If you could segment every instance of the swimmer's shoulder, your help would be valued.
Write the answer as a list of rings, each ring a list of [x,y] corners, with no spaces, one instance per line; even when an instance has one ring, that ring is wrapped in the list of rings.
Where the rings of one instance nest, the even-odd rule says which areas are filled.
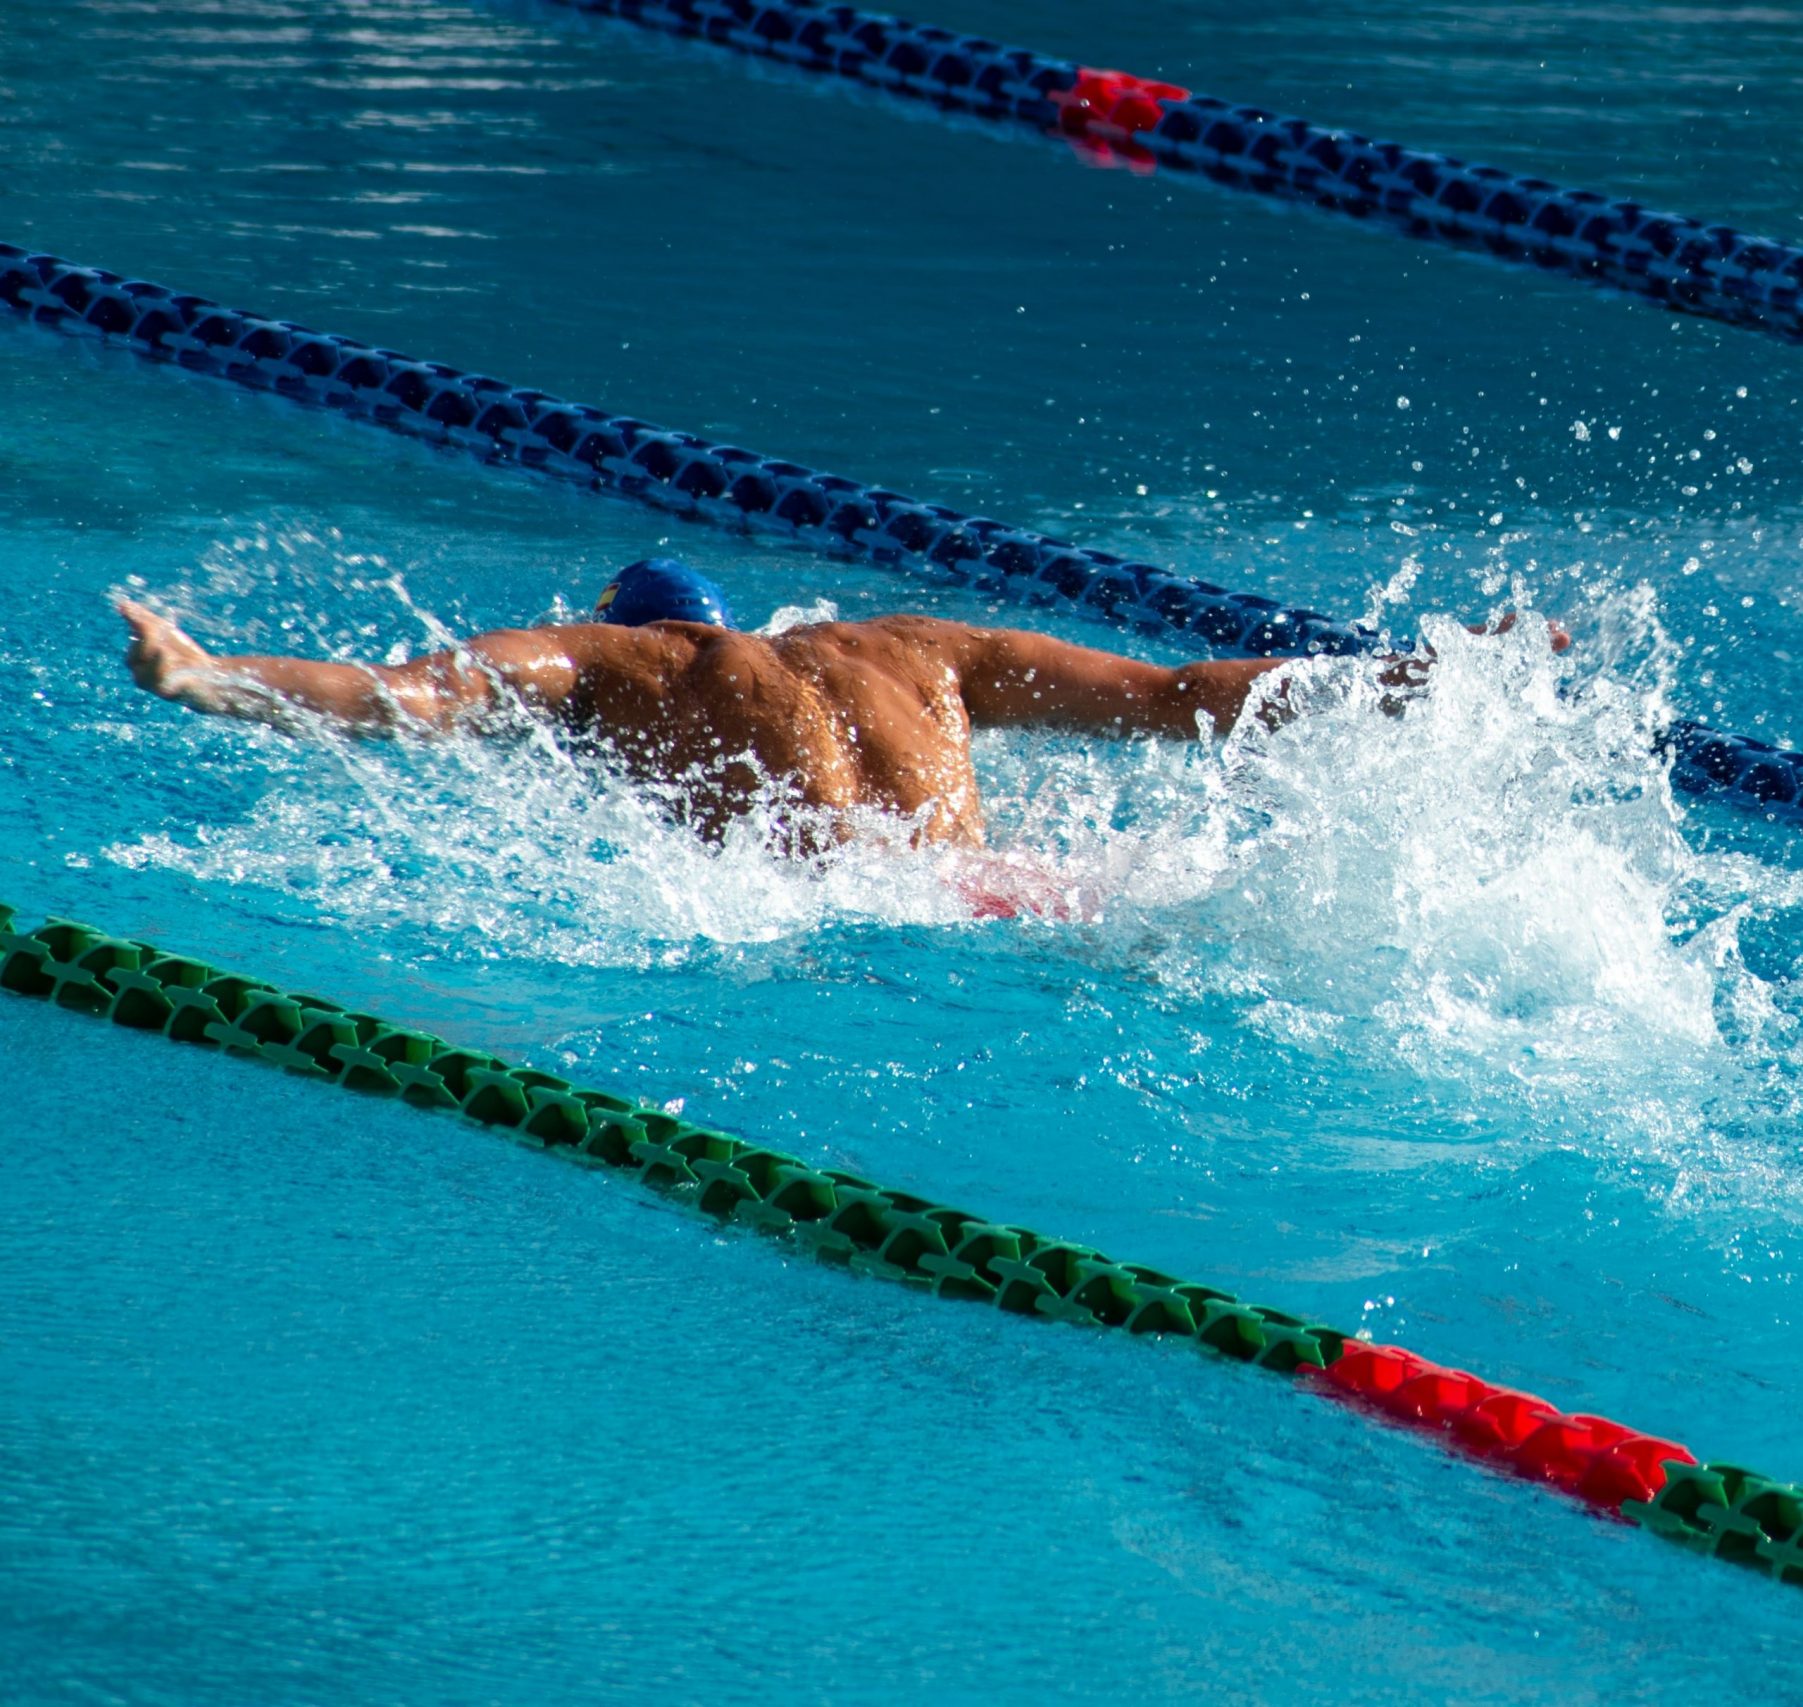
[[[850,652],[893,649],[898,646],[918,651],[935,652],[957,644],[974,631],[967,624],[917,613],[899,613],[862,620],[831,622],[793,629],[778,638],[778,643],[791,640],[798,645],[840,649]]]
[[[577,661],[634,655],[689,654],[724,637],[747,638],[709,624],[668,620],[634,626],[590,622],[548,625],[533,631],[565,649]]]
[[[706,624],[668,621],[632,627],[605,623],[549,624],[532,632],[548,650],[559,652],[575,670],[585,675],[606,676],[618,673],[646,681],[679,677],[720,658],[718,647],[722,639],[748,639]]]

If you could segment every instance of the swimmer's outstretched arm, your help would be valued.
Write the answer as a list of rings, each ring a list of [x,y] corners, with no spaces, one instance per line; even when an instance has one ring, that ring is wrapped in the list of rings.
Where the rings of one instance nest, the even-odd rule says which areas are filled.
[[[974,726],[1042,726],[1106,736],[1147,734],[1187,740],[1230,730],[1260,678],[1288,660],[1278,659],[1205,660],[1172,669],[1024,630],[969,628],[949,640],[964,702]]]
[[[1242,713],[1260,677],[1293,659],[1207,659],[1174,668],[1152,664],[1028,631],[972,628],[936,624],[954,660],[965,705],[975,726],[1043,726],[1107,736],[1146,734],[1181,739],[1228,733]],[[1424,681],[1431,658],[1388,658],[1379,679],[1386,687],[1404,691]],[[1280,690],[1266,699],[1258,714],[1272,727],[1292,716]],[[1549,623],[1549,643],[1555,652],[1571,644],[1564,629]],[[1474,627],[1474,633],[1505,632],[1516,622],[1512,612],[1492,627]],[[1386,711],[1401,712],[1403,699],[1393,694],[1384,701]]]
[[[117,605],[132,632],[126,663],[139,687],[200,711],[290,728],[298,711],[325,718],[354,733],[442,732],[494,705],[499,689],[512,689],[534,704],[554,710],[575,688],[579,672],[549,631],[501,631],[477,637],[459,648],[418,658],[398,666],[345,664],[276,656],[217,656],[209,653],[174,623],[127,599]]]

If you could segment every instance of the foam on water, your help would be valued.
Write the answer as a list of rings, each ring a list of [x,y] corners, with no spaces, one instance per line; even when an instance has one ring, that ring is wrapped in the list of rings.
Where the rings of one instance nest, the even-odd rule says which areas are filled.
[[[1695,850],[1651,742],[1666,713],[1667,648],[1642,597],[1608,601],[1581,651],[1558,661],[1526,626],[1506,638],[1474,637],[1445,617],[1421,623],[1438,656],[1429,685],[1393,720],[1373,669],[1333,664],[1297,666],[1288,693],[1301,715],[1274,731],[1245,718],[1220,755],[1222,808],[1239,819],[1223,865],[1212,843],[1199,863],[1206,879],[1161,932],[1150,962],[1174,994],[1229,1000],[1246,1024],[1338,1071],[1401,1075],[1482,1124],[1501,1104],[1529,1135],[1623,1162],[1653,1158],[1674,1201],[1699,1192],[1803,1212],[1803,1184],[1791,1153],[1797,1025],[1780,988],[1750,969],[1739,944],[1742,926],[1803,901],[1795,876],[1744,857]]]

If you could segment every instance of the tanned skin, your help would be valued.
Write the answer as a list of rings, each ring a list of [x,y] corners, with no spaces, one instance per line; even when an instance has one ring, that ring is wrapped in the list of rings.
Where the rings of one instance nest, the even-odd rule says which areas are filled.
[[[797,627],[770,638],[678,620],[633,627],[581,623],[495,631],[398,666],[332,663],[284,657],[212,656],[174,623],[129,600],[118,605],[133,634],[126,661],[138,686],[198,710],[284,726],[306,711],[358,734],[439,733],[480,726],[510,699],[579,734],[605,739],[635,776],[682,783],[698,830],[715,838],[779,779],[820,824],[851,808],[872,808],[918,822],[920,840],[980,846],[985,824],[969,746],[973,728],[1038,727],[1106,737],[1145,735],[1187,740],[1230,730],[1258,680],[1280,660],[1207,660],[1171,669],[1025,631],[983,628],[916,615]],[[1408,685],[1421,664],[1403,660],[1383,677],[1395,687]],[[812,827],[800,831],[792,852],[812,851],[822,837]]]

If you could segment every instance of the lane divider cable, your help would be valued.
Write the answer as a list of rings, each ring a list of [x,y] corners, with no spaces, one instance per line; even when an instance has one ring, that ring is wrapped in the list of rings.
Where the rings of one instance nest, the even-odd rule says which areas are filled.
[[[1484,252],[1499,259],[1574,277],[1655,301],[1669,309],[1796,338],[1803,335],[1803,248],[1713,222],[1649,209],[1640,203],[1324,126],[1121,71],[1102,69],[930,25],[818,0],[554,0],[563,9],[696,41],[922,104],[1063,140],[1093,163],[1166,171],[1356,219],[1412,238]]]

